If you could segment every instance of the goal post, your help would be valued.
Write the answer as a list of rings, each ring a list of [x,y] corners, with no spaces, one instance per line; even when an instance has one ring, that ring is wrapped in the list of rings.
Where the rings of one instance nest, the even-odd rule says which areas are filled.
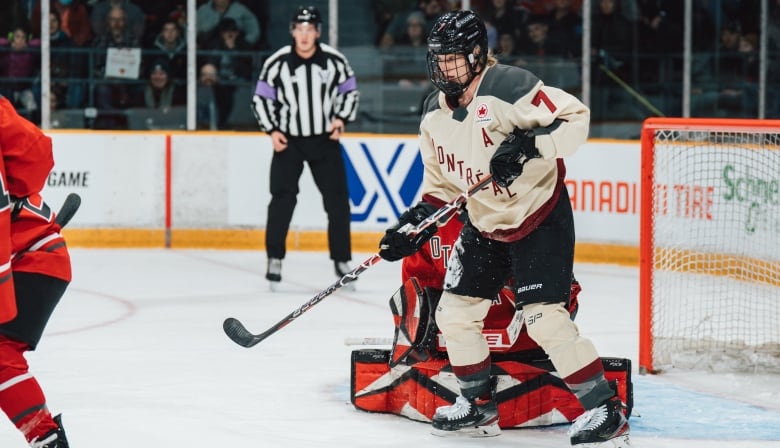
[[[641,373],[657,373],[674,367],[726,371],[761,371],[780,372],[780,120],[681,118],[651,118],[644,121],[641,136],[640,283],[639,363]]]

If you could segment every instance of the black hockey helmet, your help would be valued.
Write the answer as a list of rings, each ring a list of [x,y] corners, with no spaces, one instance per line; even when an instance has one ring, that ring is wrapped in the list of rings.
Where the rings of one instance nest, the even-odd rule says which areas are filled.
[[[312,6],[299,6],[293,16],[290,24],[291,30],[297,23],[310,23],[316,26],[319,31],[322,21],[320,13],[316,7]]]
[[[429,76],[432,83],[440,90],[449,96],[459,97],[474,78],[486,66],[488,53],[488,42],[486,26],[481,18],[474,12],[466,10],[448,12],[441,16],[434,24],[428,38],[428,52],[427,57]],[[464,83],[448,80],[439,64],[438,55],[456,54],[463,55],[467,62],[466,67],[469,73],[468,80]]]

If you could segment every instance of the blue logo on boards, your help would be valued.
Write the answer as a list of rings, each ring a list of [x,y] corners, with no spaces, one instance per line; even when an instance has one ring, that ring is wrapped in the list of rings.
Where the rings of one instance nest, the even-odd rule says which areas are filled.
[[[416,201],[421,185],[423,170],[423,163],[417,146],[400,143],[394,148],[369,147],[365,142],[347,147],[342,143],[342,152],[344,156],[352,211],[351,218],[353,223],[368,223],[384,224],[395,222],[400,215]]]

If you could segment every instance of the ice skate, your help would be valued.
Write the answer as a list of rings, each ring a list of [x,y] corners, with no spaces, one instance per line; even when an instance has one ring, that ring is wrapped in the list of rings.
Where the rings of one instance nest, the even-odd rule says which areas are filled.
[[[269,282],[269,289],[272,291],[276,291],[281,281],[281,276],[282,260],[275,258],[269,258],[267,266],[266,278]]]
[[[53,418],[58,427],[57,429],[51,431],[42,437],[32,440],[30,444],[31,448],[68,448],[69,446],[62,424],[61,415],[58,415]]]
[[[499,435],[501,431],[498,425],[498,416],[496,403],[492,400],[470,400],[458,395],[454,405],[438,407],[432,419],[433,429],[431,433],[436,436],[443,436],[491,437]]]
[[[342,262],[334,261],[334,266],[335,272],[337,277],[340,278],[352,271],[347,262]],[[354,281],[346,284],[342,286],[342,290],[354,292],[356,288],[355,287]]]
[[[619,398],[615,397],[598,407],[585,412],[574,421],[568,433],[570,437],[571,445],[584,448],[588,447],[611,448],[626,448],[631,447],[629,436],[629,425],[622,411],[622,406]]]

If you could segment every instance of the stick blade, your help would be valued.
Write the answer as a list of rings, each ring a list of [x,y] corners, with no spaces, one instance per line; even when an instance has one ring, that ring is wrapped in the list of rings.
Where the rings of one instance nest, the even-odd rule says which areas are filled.
[[[262,338],[257,337],[247,330],[245,326],[237,319],[230,317],[224,320],[223,327],[224,331],[229,338],[238,345],[248,348],[253,346],[260,342]]]
[[[61,208],[57,213],[55,220],[60,227],[65,227],[77,212],[81,204],[81,197],[76,193],[70,193],[66,198]]]

